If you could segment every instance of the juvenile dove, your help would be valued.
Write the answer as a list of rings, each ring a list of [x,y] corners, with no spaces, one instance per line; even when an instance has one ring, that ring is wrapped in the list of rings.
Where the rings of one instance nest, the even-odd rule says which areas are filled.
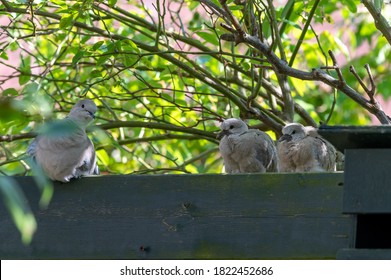
[[[336,171],[336,162],[337,152],[333,145],[319,135],[314,127],[306,126],[296,123],[292,123],[285,126],[282,130],[283,135],[278,139],[277,148],[281,172],[311,172]]]
[[[262,131],[254,129],[248,129],[247,125],[240,119],[231,118],[222,122],[221,127],[220,125],[221,131],[216,138],[220,139],[219,149],[224,161],[225,169],[226,173],[253,173],[257,172],[261,173],[268,172],[274,172],[278,171],[278,161],[276,148],[271,137]]]
[[[28,154],[33,157],[50,179],[68,183],[73,178],[78,178],[84,175],[96,175],[100,173],[96,161],[95,151],[93,144],[86,134],[85,130],[89,123],[93,121],[94,115],[97,110],[95,103],[89,99],[85,99],[79,101],[74,105],[66,118],[61,120],[58,120],[47,125],[43,130],[30,144],[27,150]]]

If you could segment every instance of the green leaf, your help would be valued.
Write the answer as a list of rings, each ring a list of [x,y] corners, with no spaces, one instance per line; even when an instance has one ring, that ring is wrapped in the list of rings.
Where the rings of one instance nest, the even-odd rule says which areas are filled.
[[[9,130],[11,127],[13,132],[15,127],[25,123],[26,119],[26,118],[23,112],[18,108],[15,105],[16,102],[10,97],[6,98],[0,98],[0,131],[3,126],[5,131],[1,131],[4,133],[9,133]]]
[[[120,49],[121,44],[120,41],[115,41],[117,42],[111,42],[107,44],[106,43],[107,50],[106,52],[111,54],[113,53],[117,53]]]
[[[199,6],[199,2],[197,1],[190,0],[186,0],[186,2],[190,10],[193,11]]]
[[[91,71],[90,74],[90,78],[101,78],[102,76],[102,72],[99,70],[95,69]]]
[[[15,41],[11,41],[13,42],[9,45],[9,47],[11,51],[15,51],[19,50],[19,46]]]
[[[37,185],[41,192],[41,197],[39,203],[40,207],[43,208],[47,208],[52,198],[54,190],[52,181],[49,180],[45,173],[39,165],[35,163],[35,161],[30,158],[29,158],[24,161],[30,166],[30,167],[34,175],[34,179]]]
[[[27,84],[23,89],[22,91],[24,95],[34,94],[38,91],[39,85],[38,83],[34,82]]]
[[[208,32],[204,31],[199,31],[197,32],[196,32],[198,36],[202,37],[201,38],[214,45],[218,45],[219,43],[219,41],[215,34],[213,33]]]
[[[84,50],[79,50],[75,55],[72,60],[72,65],[75,66],[83,56],[84,56],[85,52]]]
[[[15,89],[13,88],[9,88],[5,90],[2,93],[3,96],[16,96],[20,93]]]
[[[104,43],[104,41],[100,41],[96,43],[92,46],[91,50],[92,49],[94,51],[98,50]]]
[[[4,202],[13,220],[21,235],[22,242],[25,244],[29,244],[30,243],[37,228],[37,224],[26,198],[23,193],[18,184],[12,177],[8,177],[0,176],[0,193],[2,194]]]
[[[136,52],[138,55],[140,52],[140,51],[136,44],[131,40],[122,40],[121,42],[121,46],[123,51],[132,52]]]
[[[102,55],[104,56],[100,56],[97,61],[96,64],[98,66],[100,66],[106,63],[106,61],[108,61],[110,59],[111,55]]]
[[[109,164],[110,159],[108,155],[105,150],[101,149],[96,152],[96,154],[98,158],[102,163],[103,165],[108,166]]]
[[[0,51],[0,58],[5,59],[3,60],[8,60],[9,58],[6,52],[2,51],[1,53]]]
[[[118,0],[108,0],[108,4],[110,7],[114,7],[116,5],[117,1]]]
[[[31,77],[31,57],[29,56],[25,57],[27,58],[21,57],[21,61],[20,70],[21,74],[19,77],[19,84],[22,85],[23,85],[30,81]]]
[[[30,81],[31,76],[29,75],[23,74],[19,76],[19,84],[22,85],[23,85]]]
[[[59,26],[61,29],[66,29],[70,27],[71,25],[72,27],[73,22],[74,18],[73,20],[73,15],[71,14],[67,14],[63,16],[62,16],[60,21]]]
[[[250,63],[249,63],[245,61],[241,63],[241,65],[245,71],[248,71],[251,67]]]
[[[230,5],[229,8],[231,11],[234,11],[243,9],[243,7],[239,5]]]
[[[282,21],[297,29],[302,30],[302,27],[296,23],[285,19],[283,20]]]
[[[137,62],[138,62],[139,58],[138,56],[130,54],[124,54],[123,56],[122,54],[122,59],[125,66],[125,67],[129,68],[130,67],[134,67]]]
[[[146,67],[149,69],[153,69],[153,67],[149,57],[147,57],[143,56],[141,59],[141,63]]]
[[[49,2],[51,2],[57,5],[62,6],[66,4],[66,1],[64,0],[52,0]]]
[[[357,11],[357,6],[356,1],[352,0],[347,0],[345,1],[347,8],[348,6],[348,8],[352,13],[356,13]]]

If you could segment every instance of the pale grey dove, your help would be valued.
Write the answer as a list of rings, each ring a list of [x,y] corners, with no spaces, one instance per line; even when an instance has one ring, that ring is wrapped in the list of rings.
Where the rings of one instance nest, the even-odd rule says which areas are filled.
[[[319,135],[314,127],[308,126],[304,126],[298,123],[290,123],[283,128],[282,131],[283,135],[278,139],[277,148],[279,158],[280,170],[282,172],[313,172],[336,171],[336,164],[337,152],[333,145]]]
[[[220,127],[221,131],[218,136],[220,140],[219,149],[224,161],[225,171],[228,173],[251,173],[278,172],[278,161],[276,148],[273,141],[269,135],[262,131],[255,129],[249,129],[246,124],[240,119],[231,118],[222,122]]]
[[[68,183],[72,178],[78,178],[84,175],[96,175],[100,173],[96,161],[95,150],[93,144],[87,135],[85,129],[94,119],[97,108],[94,102],[88,98],[77,102],[72,108],[68,116],[64,119],[55,121],[46,125],[36,138],[30,144],[27,150],[28,154],[33,157],[50,179]]]

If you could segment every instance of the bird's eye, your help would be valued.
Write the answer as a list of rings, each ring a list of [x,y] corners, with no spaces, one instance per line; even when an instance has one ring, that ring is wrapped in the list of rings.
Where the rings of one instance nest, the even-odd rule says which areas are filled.
[[[86,106],[83,104],[80,106],[83,108]]]
[[[230,129],[233,129],[235,127],[232,125],[231,124]]]
[[[292,134],[295,134],[297,132],[294,130],[293,129]]]

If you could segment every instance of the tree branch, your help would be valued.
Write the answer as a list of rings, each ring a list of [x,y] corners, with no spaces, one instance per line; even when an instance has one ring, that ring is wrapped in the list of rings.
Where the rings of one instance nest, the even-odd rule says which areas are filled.
[[[309,72],[297,69],[291,67],[285,62],[281,60],[273,53],[268,51],[268,46],[260,41],[258,37],[247,35],[243,37],[243,42],[261,51],[271,64],[277,73],[285,74],[286,75],[303,80],[320,81],[326,84],[343,92],[361,106],[376,116],[382,124],[391,124],[390,119],[381,108],[379,104],[373,104],[361,96],[360,94],[345,83],[341,83],[340,79],[336,79],[320,69],[313,69],[313,71]]]
[[[374,97],[374,96],[376,92],[376,87],[370,68],[368,64],[364,64],[366,65],[364,66],[367,71],[370,81],[371,87],[370,89],[367,87],[361,78],[356,71],[354,67],[355,66],[350,66],[350,71],[355,77],[358,81],[361,86],[367,94],[369,96],[371,103],[376,104],[377,102]]]
[[[205,139],[215,142],[217,134],[212,132],[196,129],[189,127],[181,126],[177,126],[172,124],[152,122],[134,121],[114,121],[116,122],[111,122],[95,126],[97,127],[106,130],[125,127],[132,127],[130,128],[140,127],[152,129],[158,129],[168,131],[173,131],[196,135],[201,136]]]
[[[1,0],[1,2],[9,13],[10,12],[12,11],[12,6],[8,3],[9,2],[5,0]]]
[[[375,25],[380,32],[381,32],[391,46],[391,27],[386,18],[384,18],[380,11],[376,9],[375,5],[374,5],[373,1],[369,0],[361,0],[361,1],[367,9],[374,19]]]
[[[18,140],[29,139],[34,137],[38,134],[34,132],[28,132],[30,133],[25,133],[14,135],[6,134],[8,135],[0,135],[0,142],[10,142]]]

